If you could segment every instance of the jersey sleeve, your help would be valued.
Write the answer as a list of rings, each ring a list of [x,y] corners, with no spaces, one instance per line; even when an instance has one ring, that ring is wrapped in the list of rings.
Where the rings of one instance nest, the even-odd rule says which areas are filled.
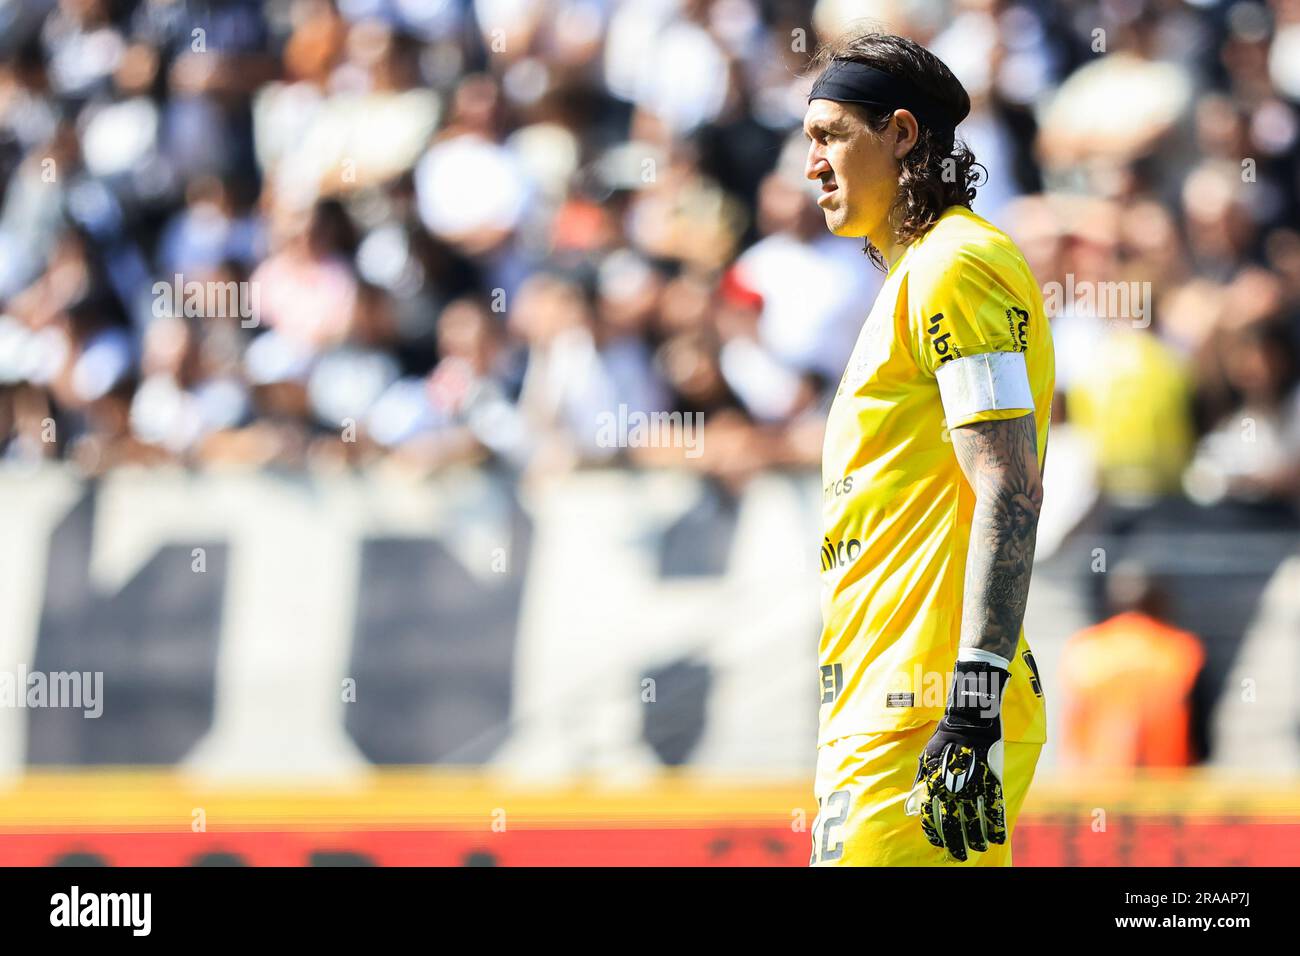
[[[1004,275],[972,247],[960,247],[928,256],[912,268],[908,275],[907,316],[912,354],[923,373],[935,377],[949,428],[980,421],[1020,417],[1035,410],[1024,354],[1028,346],[1029,303],[1016,293],[1016,278]]]

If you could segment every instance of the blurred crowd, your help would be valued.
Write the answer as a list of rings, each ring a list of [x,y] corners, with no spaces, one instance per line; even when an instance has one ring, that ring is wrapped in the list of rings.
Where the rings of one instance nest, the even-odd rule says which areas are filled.
[[[1014,235],[1047,293],[1058,353],[1057,423],[1074,430],[1096,489],[1121,501],[1171,495],[1293,504],[1300,493],[1300,149],[1300,1],[774,0],[0,0],[0,451],[9,462],[67,458],[92,475],[125,463],[333,468],[375,464],[427,473],[455,462],[493,460],[524,471],[629,461],[697,468],[734,483],[763,468],[818,465],[825,408],[882,278],[855,241],[828,236],[803,173],[807,63],[820,38],[863,16],[930,46],[967,85],[974,109],[958,131],[988,170],[974,209]],[[703,454],[602,440],[601,415],[620,411],[703,415]]]

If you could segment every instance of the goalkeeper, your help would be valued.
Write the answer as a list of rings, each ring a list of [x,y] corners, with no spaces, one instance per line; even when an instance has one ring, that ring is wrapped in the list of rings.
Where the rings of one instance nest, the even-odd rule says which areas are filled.
[[[955,139],[955,128],[970,110],[968,94],[940,60],[910,40],[884,34],[858,34],[835,40],[821,51],[803,126],[810,143],[805,175],[821,184],[817,201],[832,234],[865,238],[865,250],[888,274],[865,322],[829,413],[823,454],[822,631],[819,647],[821,701],[815,788],[820,810],[812,834],[813,865],[1010,865],[1010,838],[1046,736],[1043,691],[1021,628],[1032,566],[1054,377],[1053,348],[1038,285],[1011,239],[970,210],[977,178],[973,154]]]

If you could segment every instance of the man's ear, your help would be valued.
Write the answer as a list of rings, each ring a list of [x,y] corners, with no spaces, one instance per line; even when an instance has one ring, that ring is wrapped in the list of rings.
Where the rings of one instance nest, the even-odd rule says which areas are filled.
[[[896,136],[894,148],[894,158],[900,160],[906,156],[915,145],[919,137],[919,126],[914,116],[907,110],[899,109],[894,112],[892,125],[896,132]]]

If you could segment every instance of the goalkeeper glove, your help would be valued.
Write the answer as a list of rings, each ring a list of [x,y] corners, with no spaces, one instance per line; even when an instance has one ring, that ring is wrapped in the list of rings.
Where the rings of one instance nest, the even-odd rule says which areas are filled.
[[[950,857],[965,863],[969,850],[985,852],[991,844],[1005,844],[1007,836],[1003,788],[1003,746],[1000,711],[1002,693],[1009,676],[1010,661],[988,652],[963,650],[959,655],[946,712],[921,755],[915,784],[904,805],[908,816],[920,815],[923,832],[932,845],[947,848]]]

